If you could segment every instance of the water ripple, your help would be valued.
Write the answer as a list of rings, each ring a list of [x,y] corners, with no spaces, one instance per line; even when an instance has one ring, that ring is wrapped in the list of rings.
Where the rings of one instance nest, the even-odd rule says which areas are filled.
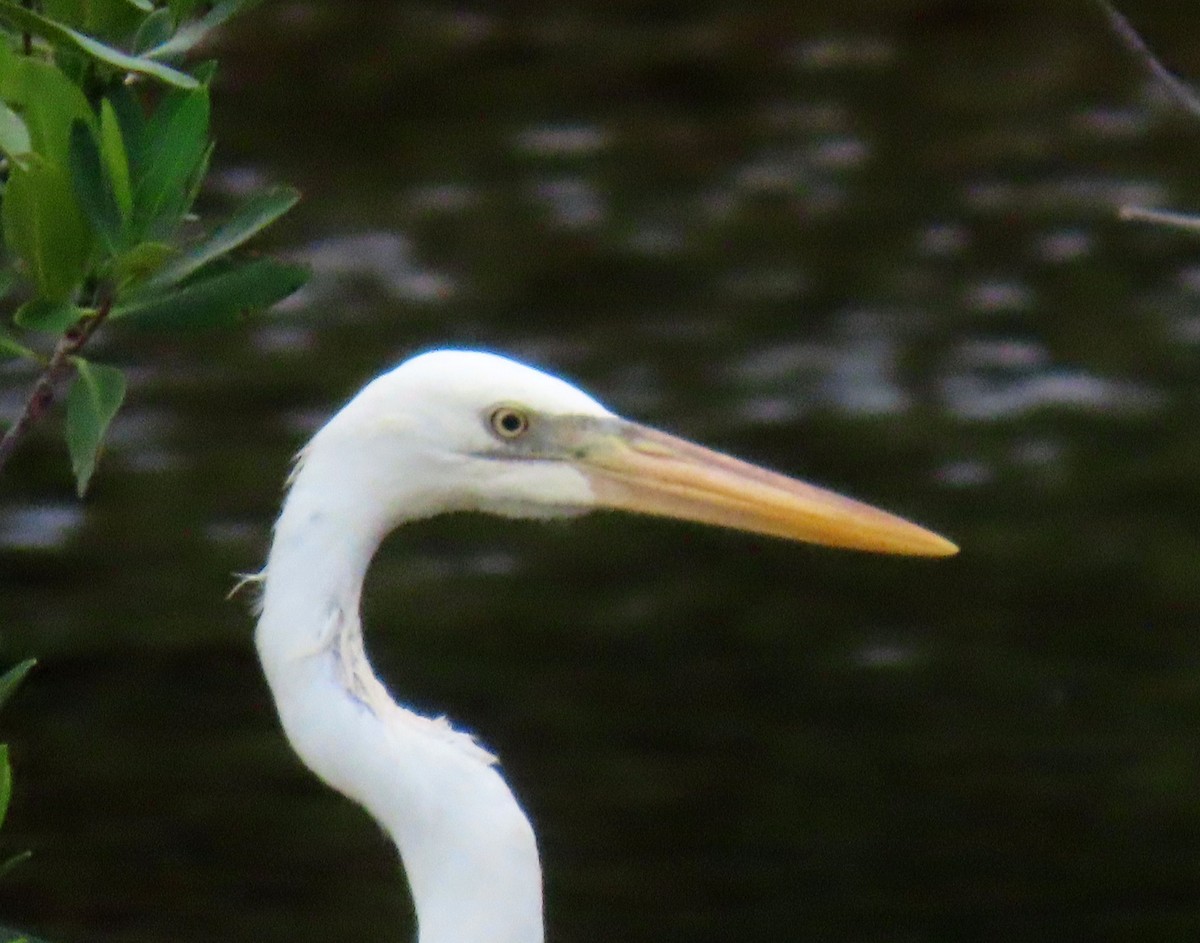
[[[76,503],[50,504],[28,504],[0,513],[0,547],[24,550],[50,550],[62,547],[81,526],[84,516],[82,506]]]

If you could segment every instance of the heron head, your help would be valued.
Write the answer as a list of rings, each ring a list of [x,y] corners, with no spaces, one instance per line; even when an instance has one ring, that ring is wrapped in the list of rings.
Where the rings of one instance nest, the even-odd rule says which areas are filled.
[[[677,518],[821,544],[903,554],[942,556],[958,551],[951,542],[897,516],[618,417],[590,396],[561,379],[500,356],[474,351],[437,350],[411,358],[369,384],[313,441],[340,445],[344,466],[347,450],[362,453],[355,464],[366,470],[369,490],[411,516],[450,510],[475,510],[515,517],[562,516],[606,508]]]

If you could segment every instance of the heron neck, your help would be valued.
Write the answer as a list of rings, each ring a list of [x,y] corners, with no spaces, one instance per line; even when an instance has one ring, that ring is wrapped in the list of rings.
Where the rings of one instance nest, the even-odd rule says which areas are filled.
[[[256,631],[256,645],[287,737],[305,764],[329,785],[366,808],[396,842],[412,892],[421,943],[543,943],[541,877],[535,838],[527,819],[485,751],[443,721],[426,718],[396,704],[372,670],[363,648],[359,609],[361,589],[370,560],[392,522],[373,517],[374,504],[353,481],[326,479],[320,464],[310,462],[299,470],[277,524],[264,576],[262,611]]]

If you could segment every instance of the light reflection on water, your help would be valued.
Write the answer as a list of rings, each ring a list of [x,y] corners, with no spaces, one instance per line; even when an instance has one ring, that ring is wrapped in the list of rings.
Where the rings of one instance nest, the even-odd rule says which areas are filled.
[[[83,516],[83,509],[74,504],[30,505],[7,509],[0,517],[0,546],[15,550],[51,550],[62,545],[79,529]]]
[[[62,446],[39,438],[8,473],[0,518],[0,613],[5,655],[45,654],[38,677],[4,715],[20,785],[6,839],[36,858],[0,883],[0,915],[66,941],[404,939],[406,908],[387,847],[360,815],[309,779],[282,746],[252,657],[245,600],[224,601],[234,576],[259,567],[290,455],[360,383],[413,350],[444,344],[499,347],[571,376],[618,410],[893,507],[949,533],[966,553],[939,567],[823,553],[663,524],[598,517],[558,528],[460,518],[417,524],[387,544],[366,593],[371,648],[388,680],[428,711],[446,711],[497,749],[543,835],[553,940],[617,940],[1194,939],[1198,933],[1194,739],[1198,548],[1190,521],[1198,482],[1195,246],[1183,235],[1115,222],[1119,206],[1200,207],[1195,137],[1079,9],[959,11],[952,5],[874,3],[870,17],[831,3],[788,5],[762,15],[716,7],[651,14],[577,5],[508,13],[440,5],[268,4],[228,38],[213,205],[292,179],[307,198],[277,235],[282,252],[313,265],[311,285],[243,333],[185,340],[112,335],[101,356],[140,367],[88,504],[71,501]],[[1167,27],[1175,62],[1200,61],[1192,32]],[[11,414],[25,377],[4,367],[0,403]]]

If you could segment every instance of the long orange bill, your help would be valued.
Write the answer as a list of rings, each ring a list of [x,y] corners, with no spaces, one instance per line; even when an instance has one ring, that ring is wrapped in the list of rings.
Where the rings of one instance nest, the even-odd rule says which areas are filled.
[[[600,506],[653,515],[671,517],[818,544],[885,553],[938,557],[956,554],[959,548],[952,542],[907,520],[851,499],[759,467],[650,428],[623,421],[590,440],[577,452],[572,464],[587,476]]]

